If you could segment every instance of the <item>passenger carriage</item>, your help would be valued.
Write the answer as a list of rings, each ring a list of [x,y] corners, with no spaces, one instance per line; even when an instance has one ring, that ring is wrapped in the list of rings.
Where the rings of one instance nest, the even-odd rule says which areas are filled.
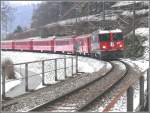
[[[27,51],[32,51],[33,49],[33,43],[32,39],[24,39],[22,40],[15,40],[14,43],[14,48],[15,50],[19,50],[24,51],[22,50]]]
[[[91,34],[87,34],[85,35],[77,36],[75,39],[75,46],[77,50],[78,53],[86,55],[86,54],[90,54],[91,48]]]
[[[14,41],[10,40],[6,41],[1,41],[1,49],[10,50],[14,49]]]
[[[59,53],[69,53],[74,54],[75,53],[74,44],[75,40],[75,36],[66,36],[64,37],[56,37],[54,40],[54,52]]]
[[[46,38],[38,39],[33,40],[33,51],[39,51],[44,52],[42,51],[53,52],[54,50],[54,37],[50,37],[48,38],[44,39]]]

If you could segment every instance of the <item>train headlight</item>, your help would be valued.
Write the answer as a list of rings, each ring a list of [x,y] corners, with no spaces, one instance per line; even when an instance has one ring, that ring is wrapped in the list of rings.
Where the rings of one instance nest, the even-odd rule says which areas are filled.
[[[124,46],[121,44],[118,46],[121,48]]]
[[[102,46],[103,49],[106,49],[106,46]]]

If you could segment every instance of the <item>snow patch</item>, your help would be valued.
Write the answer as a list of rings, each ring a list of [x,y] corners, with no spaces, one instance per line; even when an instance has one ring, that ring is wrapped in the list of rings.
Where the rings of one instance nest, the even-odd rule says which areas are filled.
[[[143,10],[138,10],[135,12],[137,16],[138,15],[143,15],[149,12],[149,9],[141,9]],[[129,17],[133,16],[133,11],[123,11],[121,15],[125,16],[129,16]]]
[[[128,5],[134,4],[134,1],[120,1],[118,2],[111,7],[121,7],[121,6],[128,6]],[[135,3],[138,3],[143,1],[135,1]],[[143,2],[143,3],[145,3]]]
[[[149,40],[149,28],[144,28],[146,27],[142,28],[138,28],[135,30],[135,34],[138,35],[145,37],[147,37]]]

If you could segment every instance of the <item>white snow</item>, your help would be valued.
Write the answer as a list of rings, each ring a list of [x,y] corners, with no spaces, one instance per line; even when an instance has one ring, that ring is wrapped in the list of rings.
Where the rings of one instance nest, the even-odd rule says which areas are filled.
[[[135,13],[137,15],[143,15],[149,12],[149,9],[142,9],[140,10],[136,10]],[[130,17],[133,16],[133,11],[123,11],[121,15],[128,16]]]
[[[138,35],[142,36],[147,37],[148,40],[149,38],[149,28],[142,27],[144,28],[138,28],[135,30],[135,34]]]
[[[5,79],[5,92],[7,93],[8,92],[21,83],[21,80],[18,79],[22,77],[21,76],[18,72],[15,72],[15,74],[16,80],[12,79],[9,80]],[[2,74],[1,76],[1,94],[2,96]],[[1,98],[2,98],[3,97],[1,97]]]
[[[135,3],[134,2],[134,1],[120,1],[118,2],[111,7],[116,7],[127,6]],[[137,3],[142,2],[144,1],[135,1],[136,4]]]
[[[65,25],[75,24],[77,21],[77,23],[82,22],[95,21],[99,21],[103,20],[102,15],[102,13],[98,14],[92,15],[90,15],[82,17],[80,17],[69,19],[64,20],[52,23],[45,25],[45,27],[50,27],[56,25],[64,26]],[[113,14],[109,14],[107,11],[106,13],[105,17],[106,15],[105,19],[108,20],[116,20],[117,19],[117,15]]]
[[[133,14],[133,12],[131,11],[123,11],[122,14],[123,16],[127,16],[131,17]]]
[[[21,81],[19,80],[13,80],[9,81],[6,81],[6,90],[4,91],[8,92],[9,91],[14,87],[21,83]]]

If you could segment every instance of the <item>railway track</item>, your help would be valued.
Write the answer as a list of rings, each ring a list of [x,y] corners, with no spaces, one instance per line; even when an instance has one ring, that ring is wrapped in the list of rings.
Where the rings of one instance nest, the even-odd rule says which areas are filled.
[[[125,72],[124,76],[120,77],[122,78],[116,82],[113,86],[109,88],[100,96],[96,98],[93,102],[81,109],[80,110],[80,111],[85,112],[94,112],[92,111],[96,112],[98,111],[99,113],[99,111],[103,112],[107,112],[108,111],[112,108],[115,103],[119,98],[118,94],[115,95],[115,93],[119,93],[119,94],[121,93],[116,91],[121,87],[119,86],[125,78],[126,77],[125,75],[129,74],[129,65],[126,63],[120,60],[118,61],[122,62],[126,67],[126,74]],[[106,98],[107,102],[105,104],[107,103],[107,105],[104,105],[104,101]],[[102,110],[99,109],[103,106],[105,108]],[[114,95],[116,96],[114,100]],[[103,103],[102,101],[103,99]]]
[[[111,90],[111,88],[115,85],[117,85],[118,81],[119,81],[124,78],[128,71],[127,67],[126,67],[125,63],[118,61],[113,61],[109,63],[111,63],[113,67],[110,72],[105,75],[106,76],[101,77],[98,79],[83,87],[78,89],[78,90],[72,92],[59,98],[55,100],[42,105],[36,107],[32,109],[29,110],[32,111],[47,111],[52,112],[65,111],[69,112],[70,111],[72,112],[77,111],[81,111],[86,108],[86,106],[90,105],[92,103],[100,96],[106,92],[106,91]],[[116,71],[117,70],[119,71]]]

